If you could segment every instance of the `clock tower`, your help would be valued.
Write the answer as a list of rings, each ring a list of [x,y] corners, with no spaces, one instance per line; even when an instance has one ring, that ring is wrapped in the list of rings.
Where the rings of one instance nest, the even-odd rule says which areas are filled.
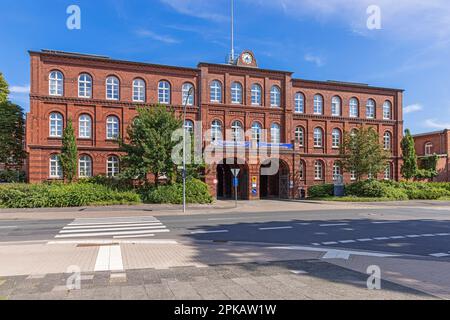
[[[251,67],[256,68],[258,67],[257,62],[254,55],[252,51],[248,50],[246,50],[242,52],[238,58],[236,64],[237,66],[246,67]]]

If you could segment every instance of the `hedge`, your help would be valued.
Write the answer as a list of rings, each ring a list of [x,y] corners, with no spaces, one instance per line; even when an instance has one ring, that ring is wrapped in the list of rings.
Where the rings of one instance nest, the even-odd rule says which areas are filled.
[[[177,204],[181,204],[183,200],[183,192],[182,194],[183,187],[181,183],[176,183],[171,185],[164,185],[156,188],[152,187],[142,191],[141,196],[145,203],[156,203]],[[209,204],[213,202],[213,200],[207,186],[205,183],[197,179],[190,179],[186,181],[186,203]]]
[[[334,195],[334,185],[332,184],[323,184],[319,185],[315,185],[308,188],[308,196],[312,198],[322,198],[332,196]]]

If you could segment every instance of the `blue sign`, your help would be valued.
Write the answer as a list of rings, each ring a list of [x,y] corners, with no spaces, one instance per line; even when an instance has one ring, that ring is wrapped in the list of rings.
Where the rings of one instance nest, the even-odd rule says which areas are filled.
[[[233,180],[233,187],[237,187],[239,184],[239,179],[236,177],[234,177]]]
[[[254,188],[253,187],[252,192],[253,195],[257,195],[257,190],[258,189]]]

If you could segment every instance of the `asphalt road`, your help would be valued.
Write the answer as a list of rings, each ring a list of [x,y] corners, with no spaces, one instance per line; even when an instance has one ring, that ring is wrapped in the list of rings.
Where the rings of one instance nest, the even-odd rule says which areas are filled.
[[[447,215],[449,211],[440,211],[409,208],[402,209],[357,210],[294,212],[265,212],[222,214],[207,214],[187,216],[172,216],[152,217],[150,211],[148,217],[140,217],[130,221],[118,218],[87,219],[75,220],[71,219],[38,221],[22,220],[0,220],[0,242],[56,241],[84,239],[112,239],[116,234],[118,238],[132,238],[171,239],[187,241],[197,240],[208,241],[240,241],[262,243],[273,243],[308,246],[316,246],[416,255],[450,260],[450,220],[442,220],[443,215]],[[130,235],[126,234],[130,228],[135,234]],[[152,228],[148,233],[146,228]]]

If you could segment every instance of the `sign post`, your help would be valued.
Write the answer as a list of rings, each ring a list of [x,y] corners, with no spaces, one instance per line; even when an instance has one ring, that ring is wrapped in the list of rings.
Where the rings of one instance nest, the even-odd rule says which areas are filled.
[[[236,209],[238,205],[238,196],[237,194],[239,182],[238,176],[240,171],[240,169],[231,169],[231,171],[233,175],[233,184],[235,192],[235,205]]]

